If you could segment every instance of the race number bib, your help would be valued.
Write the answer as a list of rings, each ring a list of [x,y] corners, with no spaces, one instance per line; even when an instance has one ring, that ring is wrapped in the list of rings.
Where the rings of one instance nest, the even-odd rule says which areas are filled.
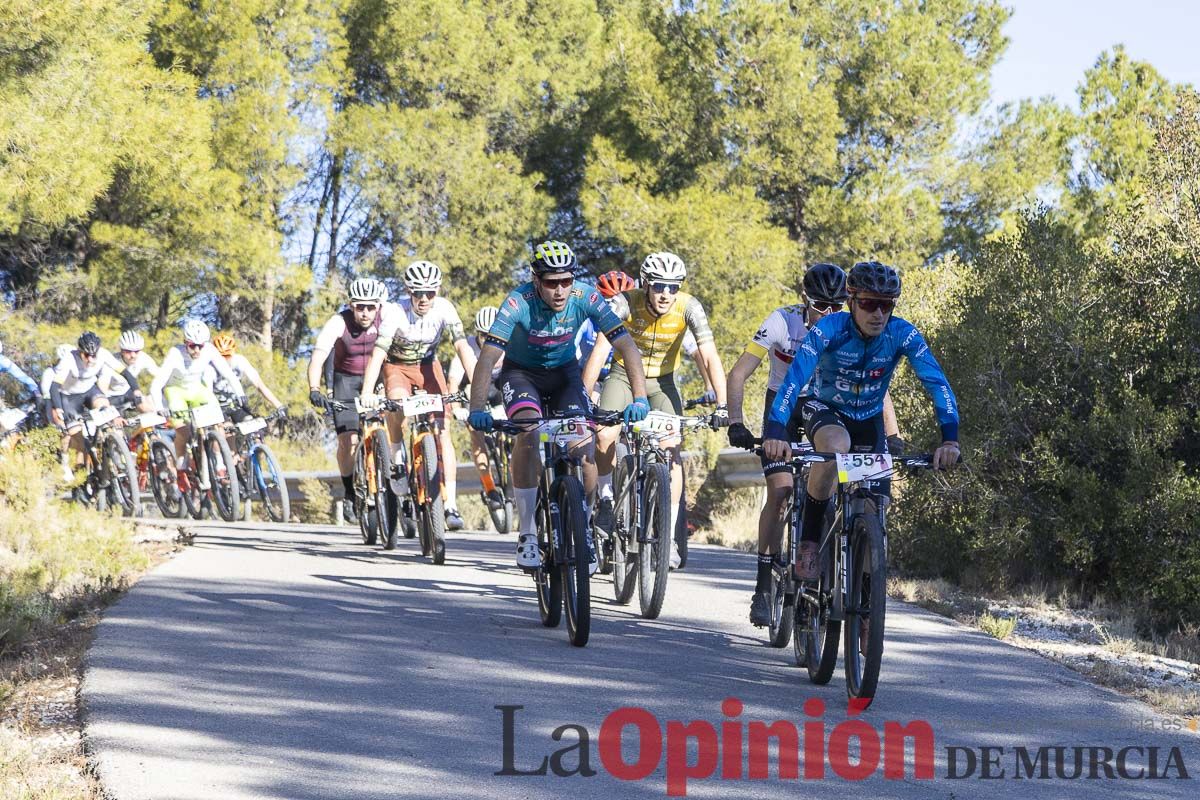
[[[840,483],[846,483],[887,478],[891,477],[893,470],[892,458],[889,454],[875,453],[851,453],[837,455],[838,478]]]
[[[236,424],[238,429],[243,435],[248,435],[265,429],[268,426],[264,418],[251,418]]]
[[[221,424],[224,419],[224,414],[219,404],[213,403],[210,403],[191,409],[192,425],[195,428],[203,428]]]
[[[13,409],[7,409],[0,413],[0,430],[9,431],[14,430],[27,416],[26,412],[19,409],[11,408]]]
[[[416,416],[428,413],[440,413],[444,407],[441,394],[422,394],[412,395],[403,400],[403,412],[405,416]]]
[[[90,409],[89,416],[92,426],[97,428],[112,421],[118,417],[119,413],[116,408],[111,405],[91,410]]]
[[[569,445],[587,439],[591,433],[587,419],[583,417],[572,417],[547,421],[542,424],[539,438],[543,442],[552,441],[561,445]]]
[[[154,428],[164,424],[168,421],[160,414],[151,412],[140,414],[137,419],[139,428],[146,429]]]
[[[651,411],[643,421],[634,424],[634,431],[640,433],[651,433],[665,436],[679,434],[681,429],[679,417],[659,411]]]

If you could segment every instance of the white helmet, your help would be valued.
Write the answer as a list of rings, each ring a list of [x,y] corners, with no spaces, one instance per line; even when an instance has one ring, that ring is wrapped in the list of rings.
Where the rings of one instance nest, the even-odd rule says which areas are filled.
[[[140,351],[144,349],[145,344],[143,336],[136,331],[129,330],[122,333],[118,342],[119,349],[129,351]]]
[[[388,293],[386,285],[380,281],[368,278],[359,278],[351,282],[348,291],[349,298],[351,302],[373,301],[382,303],[387,299]]]
[[[687,272],[683,261],[675,254],[666,251],[649,254],[642,263],[640,273],[643,283],[655,281],[662,281],[680,283],[686,278]]]
[[[498,308],[494,306],[485,306],[478,311],[475,317],[475,326],[478,333],[487,333],[490,329],[496,318],[498,313]]]
[[[578,260],[569,246],[561,241],[552,240],[540,243],[535,249],[531,265],[533,273],[539,275],[560,272],[575,272],[579,267]]]
[[[428,261],[419,260],[414,262],[407,267],[404,273],[403,280],[406,287],[409,291],[432,291],[440,287],[442,282],[442,273],[440,267],[433,263]]]
[[[55,353],[57,361],[61,361],[71,356],[72,352],[74,348],[69,344],[61,344],[56,347]]]
[[[185,341],[188,342],[202,344],[208,343],[210,339],[210,332],[208,326],[201,320],[192,319],[184,322],[182,327]]]

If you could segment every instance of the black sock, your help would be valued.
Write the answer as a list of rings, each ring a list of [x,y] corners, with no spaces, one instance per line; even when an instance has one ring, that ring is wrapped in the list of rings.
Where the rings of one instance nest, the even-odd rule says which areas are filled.
[[[823,533],[824,518],[830,501],[828,498],[824,500],[817,500],[806,494],[803,516],[803,526],[801,542],[819,542]]]
[[[343,485],[346,499],[348,500],[354,496],[353,481],[353,475],[347,476],[343,475],[341,478]]]
[[[755,592],[765,592],[770,591],[772,567],[775,558],[772,554],[758,553],[756,585]]]

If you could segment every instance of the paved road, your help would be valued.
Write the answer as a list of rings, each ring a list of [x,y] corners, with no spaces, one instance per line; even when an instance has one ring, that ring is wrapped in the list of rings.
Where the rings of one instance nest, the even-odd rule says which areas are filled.
[[[611,603],[611,583],[596,578],[597,605],[591,642],[584,650],[567,645],[565,630],[541,627],[531,582],[512,565],[511,540],[487,533],[451,536],[447,565],[437,568],[420,559],[411,541],[389,554],[360,544],[354,531],[306,526],[199,526],[195,544],[147,576],[105,616],[92,649],[83,688],[87,739],[103,782],[115,800],[191,800],[373,798],[660,798],[667,795],[668,760],[674,788],[692,797],[1001,797],[1016,792],[1038,797],[1195,797],[1195,784],[1171,768],[1169,780],[1105,779],[1058,779],[1052,750],[1046,751],[1049,779],[1014,779],[1022,746],[1036,759],[1038,747],[1140,747],[1127,753],[1126,775],[1147,767],[1153,745],[1161,773],[1174,746],[1189,775],[1200,771],[1200,738],[1185,731],[1146,730],[1164,722],[1146,707],[1089,685],[1065,669],[913,607],[889,605],[885,670],[879,697],[858,723],[848,723],[841,672],[828,687],[813,687],[791,661],[791,651],[765,647],[762,634],[745,622],[753,563],[748,555],[712,547],[695,547],[689,569],[672,575],[663,617],[651,623]],[[736,778],[737,757],[708,777],[681,783],[684,757],[700,772],[715,749],[677,746],[685,730],[667,721],[709,721],[717,732],[730,722],[724,753],[737,754],[736,733],[754,722],[786,721],[800,729],[800,749],[830,740],[825,779],[780,778],[772,749],[769,779]],[[852,738],[847,765],[844,733],[865,732],[869,748],[887,722],[928,721],[934,740],[934,778],[885,779],[882,765],[863,781],[845,778],[860,754]],[[606,716],[629,705],[654,715],[668,744],[656,762],[647,724],[644,780],[619,781],[614,756],[598,743]],[[512,768],[533,771],[552,752],[574,746],[555,763],[563,773],[578,769],[581,748],[596,776],[496,776],[504,767],[504,718],[497,705],[525,706],[512,712]],[[974,749],[974,776],[950,780],[947,753],[954,752],[960,774],[968,761],[954,746]],[[980,747],[1005,748],[994,756],[1003,779],[981,779]],[[635,767],[639,754],[633,726],[625,728],[624,762]],[[579,748],[580,728],[553,731],[568,722],[586,729],[590,746]],[[815,697],[827,705],[823,715],[804,702]],[[809,735],[804,723],[824,725],[825,735]],[[1064,768],[1073,771],[1075,750],[1067,749]],[[739,698],[744,707],[724,709],[727,697]]]

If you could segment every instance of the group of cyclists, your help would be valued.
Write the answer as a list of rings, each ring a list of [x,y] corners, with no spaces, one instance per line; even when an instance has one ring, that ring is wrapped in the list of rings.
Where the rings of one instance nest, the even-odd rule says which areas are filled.
[[[453,303],[442,295],[443,270],[429,261],[415,261],[402,273],[406,295],[393,302],[384,282],[362,277],[349,283],[348,302],[318,332],[307,370],[310,403],[330,415],[337,438],[337,463],[347,499],[354,496],[354,455],[360,430],[360,410],[423,392],[446,395],[469,384],[468,426],[486,503],[501,502],[481,437],[493,428],[495,406],[513,423],[555,415],[586,416],[596,408],[617,413],[624,423],[640,422],[653,410],[679,416],[685,411],[676,375],[685,354],[694,358],[712,403],[711,426],[727,428],[731,446],[760,450],[768,494],[759,518],[757,572],[749,619],[758,626],[770,622],[768,592],[773,568],[782,564],[784,516],[792,501],[791,444],[805,438],[819,451],[885,453],[896,440],[896,420],[887,391],[900,357],[907,358],[933,401],[943,440],[933,455],[933,468],[949,467],[959,460],[957,404],[948,380],[918,330],[893,313],[902,283],[896,268],[870,260],[845,270],[831,263],[815,263],[804,272],[800,301],[772,310],[727,374],[699,298],[681,290],[689,274],[684,260],[670,252],[652,252],[641,262],[638,279],[616,270],[591,281],[568,244],[546,240],[533,250],[529,280],[515,287],[498,306],[479,309],[470,338]],[[115,357],[92,331],[80,336],[75,347],[60,346],[56,363],[36,383],[0,352],[0,372],[10,373],[47,406],[49,418],[62,429],[84,410],[111,403],[159,411],[185,424],[191,408],[218,401],[232,418],[246,413],[247,383],[279,410],[286,411],[227,333],[212,336],[206,323],[192,318],[184,322],[182,340],[156,365],[136,330],[122,333]],[[515,437],[510,465],[517,524],[516,564],[527,571],[540,567],[542,557],[536,529],[539,459],[536,427]],[[614,451],[620,427],[601,427],[581,450],[585,489],[596,529],[612,532]],[[815,579],[821,526],[837,480],[835,463],[820,463],[810,469],[793,575],[802,582]],[[464,526],[456,501],[456,456],[444,416],[439,415],[446,526],[453,531]],[[747,427],[743,408],[745,383],[765,358],[770,366],[759,440]],[[389,411],[386,419],[392,447],[403,448],[403,414]],[[677,512],[684,482],[677,457],[671,472],[672,508]],[[445,338],[456,353],[448,378],[437,358],[437,348]],[[187,426],[179,426],[174,441],[180,462],[186,455]],[[153,378],[146,396],[137,387],[143,371]],[[589,537],[590,569],[599,562]]]

